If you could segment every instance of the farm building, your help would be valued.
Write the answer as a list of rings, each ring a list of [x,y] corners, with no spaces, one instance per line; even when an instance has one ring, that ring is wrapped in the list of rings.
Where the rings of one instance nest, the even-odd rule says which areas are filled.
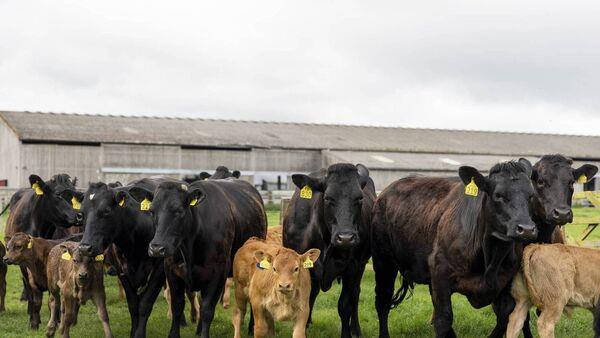
[[[0,185],[11,187],[28,186],[28,175],[35,173],[45,178],[57,173],[65,172],[79,179],[85,185],[89,181],[127,181],[144,176],[161,175],[180,177],[205,171],[212,172],[219,164],[241,171],[243,177],[264,190],[287,190],[293,186],[289,178],[292,173],[313,171],[336,162],[364,163],[369,169],[379,191],[395,179],[412,174],[435,175],[455,175],[459,165],[470,165],[487,171],[497,161],[525,157],[533,161],[543,154],[559,153],[572,157],[578,163],[589,162],[600,166],[600,137],[560,135],[357,126],[293,123],[259,122],[179,118],[115,116],[98,115],[2,111],[0,116]],[[595,188],[592,182],[588,189]]]

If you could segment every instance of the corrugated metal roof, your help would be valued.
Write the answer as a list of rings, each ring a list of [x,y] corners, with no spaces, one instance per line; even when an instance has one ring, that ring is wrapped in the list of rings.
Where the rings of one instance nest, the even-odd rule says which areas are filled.
[[[386,152],[497,155],[512,156],[537,156],[550,153],[559,153],[578,158],[600,158],[600,137],[586,136],[493,132],[454,130],[404,128],[268,122],[175,118],[51,113],[3,111],[0,116],[17,134],[20,139],[27,141],[116,143],[179,145],[204,147],[318,149]]]

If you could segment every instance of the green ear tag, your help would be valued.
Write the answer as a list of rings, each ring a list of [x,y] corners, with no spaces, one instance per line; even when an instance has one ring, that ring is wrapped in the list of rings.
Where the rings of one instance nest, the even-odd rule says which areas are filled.
[[[477,197],[475,196],[478,196],[478,188],[474,181],[474,178],[471,178],[471,182],[465,186],[465,195]]]
[[[581,175],[578,179],[578,181],[576,182],[583,184],[585,184],[587,181],[588,180],[586,175]]]
[[[307,185],[300,190],[300,197],[304,199],[311,199],[312,197],[312,189]]]
[[[305,261],[303,263],[303,267],[307,269],[312,268],[314,267],[314,263],[308,256]]]

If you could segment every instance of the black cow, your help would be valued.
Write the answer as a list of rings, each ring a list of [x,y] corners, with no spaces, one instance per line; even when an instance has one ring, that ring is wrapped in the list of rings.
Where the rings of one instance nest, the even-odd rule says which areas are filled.
[[[533,201],[533,219],[539,231],[538,238],[533,242],[540,243],[564,243],[563,235],[558,227],[572,222],[573,214],[571,207],[575,181],[585,183],[594,177],[598,170],[596,166],[589,164],[585,164],[578,168],[572,168],[573,161],[565,156],[557,154],[558,155],[545,155],[533,166],[532,179],[533,185],[536,192],[536,197]],[[497,316],[497,324],[490,337],[503,337],[506,331],[509,317],[515,306],[514,300],[510,294],[510,284],[493,303],[493,309]],[[525,337],[532,337],[529,326],[529,321],[527,320],[523,329]]]
[[[348,164],[333,164],[327,170],[309,175],[296,174],[291,177],[297,188],[286,212],[283,224],[283,245],[302,254],[311,248],[319,248],[322,253],[311,272],[312,288],[310,298],[311,316],[315,300],[320,290],[328,291],[335,279],[342,279],[342,289],[338,304],[338,310],[342,325],[341,337],[361,336],[358,314],[358,305],[361,279],[367,262],[370,256],[370,226],[371,212],[375,197],[374,185],[365,166]]]
[[[35,237],[41,237],[46,239],[63,238],[76,231],[66,228],[81,226],[83,218],[81,211],[76,209],[83,195],[75,190],[76,179],[72,180],[68,174],[60,174],[54,176],[46,182],[36,175],[32,175],[28,178],[32,187],[20,189],[11,197],[8,207],[9,213],[5,229],[5,241],[8,243],[14,233],[23,232]],[[31,317],[33,306],[33,300],[27,280],[28,273],[25,268],[21,267],[24,288],[21,299],[28,301],[28,311]]]
[[[388,326],[388,314],[392,305],[398,305],[415,283],[430,285],[434,309],[434,325],[437,337],[455,337],[452,324],[451,296],[455,291],[465,295],[474,307],[479,308],[492,303],[510,282],[520,266],[521,241],[530,241],[537,238],[537,229],[532,219],[531,206],[535,192],[531,182],[532,166],[527,160],[522,159],[517,162],[500,163],[491,168],[488,177],[484,177],[477,169],[464,166],[459,169],[459,175],[462,181],[452,178],[411,177],[398,180],[386,188],[379,197],[373,209],[372,236],[373,262],[376,278],[376,307],[379,319],[380,337],[389,337]],[[399,270],[403,277],[402,287],[393,295],[394,283]]]
[[[119,263],[115,266],[120,282],[124,289],[131,318],[130,337],[146,337],[146,326],[154,303],[165,281],[164,262],[162,258],[152,258],[147,256],[148,246],[154,235],[155,231],[149,211],[139,203],[129,197],[127,190],[133,187],[141,187],[145,189],[153,190],[159,183],[165,180],[157,178],[135,181],[124,187],[110,187],[104,183],[91,183],[85,194],[83,209],[85,217],[85,231],[79,248],[85,256],[95,256],[104,252],[110,244],[115,244]]]
[[[154,190],[135,187],[129,190],[130,195],[138,201],[147,200],[152,201],[151,211],[156,229],[156,233],[148,249],[148,255],[155,257],[167,257],[168,263],[166,271],[171,293],[172,313],[172,324],[169,337],[179,337],[181,320],[184,306],[184,293],[187,289],[201,291],[201,319],[195,332],[203,337],[208,337],[216,305],[223,292],[226,278],[231,274],[231,266],[234,255],[247,239],[253,236],[265,238],[267,223],[262,199],[254,187],[245,181],[235,180],[207,180],[195,182],[189,186],[183,182],[163,182]],[[177,266],[179,271],[175,271],[171,266]]]
[[[228,168],[224,166],[218,166],[214,174],[212,175],[206,172],[202,172],[198,175],[187,176],[183,178],[183,181],[190,184],[198,180],[213,179],[239,178],[241,175],[240,171],[236,170],[230,172]]]

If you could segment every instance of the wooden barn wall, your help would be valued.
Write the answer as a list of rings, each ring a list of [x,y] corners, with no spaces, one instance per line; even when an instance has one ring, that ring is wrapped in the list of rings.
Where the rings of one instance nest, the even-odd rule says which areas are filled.
[[[252,170],[261,171],[308,172],[320,169],[322,161],[320,151],[300,150],[266,149],[255,149],[251,152],[254,154],[254,165]]]
[[[223,165],[227,167],[231,170],[249,170],[252,165],[252,151],[240,150],[186,149],[181,149],[181,169],[192,170],[213,170],[220,165]]]
[[[161,169],[179,168],[180,147],[176,146],[144,145],[107,144],[106,144],[102,145],[102,163],[103,167],[136,168],[152,168]]]
[[[47,144],[22,144],[21,161],[20,161],[22,170],[20,180],[20,186],[29,186],[28,178],[30,174],[36,174],[46,180],[53,175],[60,173],[67,173],[72,177],[77,177],[79,181],[78,187],[86,188],[88,182],[99,181],[99,175],[101,148],[96,146],[65,145]]]
[[[4,179],[8,180],[8,186],[14,188],[19,186],[19,174],[20,170],[19,166],[20,146],[20,142],[15,133],[2,122],[0,122],[0,179]]]

